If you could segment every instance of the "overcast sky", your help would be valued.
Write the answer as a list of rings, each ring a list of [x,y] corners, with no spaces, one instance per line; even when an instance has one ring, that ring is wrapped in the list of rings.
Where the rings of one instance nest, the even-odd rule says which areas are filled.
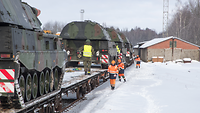
[[[50,21],[54,22],[55,21],[66,23],[72,22],[73,21],[77,21],[81,20],[81,14],[80,12],[83,8],[85,12],[83,16],[84,20],[91,20],[97,22],[102,25],[104,23],[106,23],[107,28],[108,27],[112,26],[117,27],[120,29],[126,29],[130,30],[132,28],[139,27],[143,29],[148,28],[155,30],[157,33],[162,32],[163,18],[163,0],[21,0],[25,2],[26,2],[30,5],[41,10],[41,14],[39,17],[40,21],[44,24]],[[175,4],[177,0],[169,0],[169,18],[171,18],[173,12],[175,12],[176,8]],[[189,0],[181,0],[185,2]]]

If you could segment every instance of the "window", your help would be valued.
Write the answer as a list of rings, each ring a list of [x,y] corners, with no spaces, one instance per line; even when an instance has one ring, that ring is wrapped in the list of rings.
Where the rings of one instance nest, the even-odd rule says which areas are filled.
[[[174,41],[174,48],[177,47],[177,43],[178,42]]]
[[[56,51],[57,47],[57,43],[58,42],[54,41],[54,48]]]
[[[49,41],[47,41],[45,42],[46,48],[46,50],[49,50]]]
[[[170,41],[170,48],[172,48],[172,41]]]
[[[173,43],[173,48],[177,47],[177,42],[175,40]],[[172,48],[172,41],[170,41],[170,48]]]

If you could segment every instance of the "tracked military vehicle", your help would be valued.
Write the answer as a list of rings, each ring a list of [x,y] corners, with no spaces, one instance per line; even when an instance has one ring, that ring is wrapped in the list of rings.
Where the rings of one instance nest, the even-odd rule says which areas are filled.
[[[63,29],[60,36],[62,37],[65,49],[68,55],[68,62],[70,66],[77,66],[78,64],[78,62],[83,61],[83,55],[81,51],[78,51],[80,47],[84,45],[85,41],[88,39],[90,39],[92,47],[94,48],[95,53],[92,57],[92,62],[97,64],[101,64],[102,69],[103,68],[107,68],[111,61],[117,55],[117,51],[115,47],[115,43],[110,41],[111,39],[107,31],[99,24],[98,23],[87,20],[88,21],[76,21],[68,23]]]
[[[41,28],[41,24],[37,17],[41,12],[37,9],[32,7],[26,3],[22,3],[21,0],[0,0],[0,50],[0,110],[1,112],[7,109],[17,111],[17,110],[28,109],[29,107],[34,108],[46,98],[49,96],[51,97],[57,94],[60,90],[60,86],[62,81],[63,72],[64,65],[67,59],[66,52],[62,51],[60,39],[56,35],[46,34],[42,32]],[[11,112],[10,110],[6,112]],[[28,112],[28,110],[25,111]]]
[[[111,38],[111,41],[115,42],[117,51],[117,59],[121,59],[122,61],[122,62],[126,63],[125,56],[126,58],[125,54],[126,55],[127,50],[124,45],[123,42],[122,38],[121,37],[117,31],[112,28],[106,28],[106,29],[109,34]]]
[[[132,58],[133,49],[131,44],[127,37],[122,33],[119,33],[124,42],[124,45],[127,50],[125,55],[126,57],[126,61],[128,64],[132,63],[133,59]]]

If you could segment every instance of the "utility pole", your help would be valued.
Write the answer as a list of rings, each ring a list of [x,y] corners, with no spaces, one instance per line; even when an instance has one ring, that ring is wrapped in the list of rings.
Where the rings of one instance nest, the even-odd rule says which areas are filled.
[[[163,0],[163,38],[166,37],[168,37],[168,28],[167,30],[168,26],[168,19],[169,5],[169,0]]]

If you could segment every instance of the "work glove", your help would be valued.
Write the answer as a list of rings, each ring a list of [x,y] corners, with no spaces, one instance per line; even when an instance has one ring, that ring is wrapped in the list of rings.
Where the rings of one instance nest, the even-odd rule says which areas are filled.
[[[116,77],[118,75],[116,74],[113,76]]]

